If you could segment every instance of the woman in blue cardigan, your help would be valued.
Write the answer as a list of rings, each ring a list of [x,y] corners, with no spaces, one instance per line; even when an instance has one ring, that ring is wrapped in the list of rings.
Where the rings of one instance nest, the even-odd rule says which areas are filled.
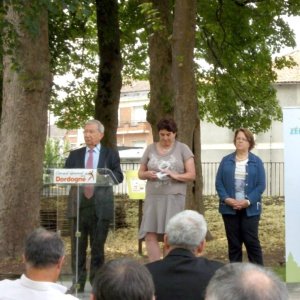
[[[236,151],[224,157],[219,166],[216,178],[216,188],[219,198],[219,211],[222,215],[228,242],[228,253],[230,262],[242,262],[242,245],[244,244],[246,248],[249,262],[263,265],[263,258],[262,251],[258,235],[258,230],[261,211],[261,196],[265,188],[265,170],[261,159],[257,156],[250,152],[254,147],[255,144],[253,134],[247,129],[241,128],[236,130],[234,137],[234,143]]]

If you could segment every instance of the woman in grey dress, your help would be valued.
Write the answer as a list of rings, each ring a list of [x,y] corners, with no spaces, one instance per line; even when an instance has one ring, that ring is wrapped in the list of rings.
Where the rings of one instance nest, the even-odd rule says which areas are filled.
[[[139,233],[139,238],[145,238],[146,247],[148,256],[150,262],[161,259],[161,252],[157,236],[165,234],[165,228],[170,218],[185,208],[185,199],[187,182],[195,180],[195,172],[194,155],[188,146],[176,140],[177,126],[174,120],[170,119],[163,119],[158,122],[157,127],[159,135],[159,141],[148,146],[143,155],[138,173],[139,179],[147,180],[146,189],[146,197],[143,210],[143,217]]]

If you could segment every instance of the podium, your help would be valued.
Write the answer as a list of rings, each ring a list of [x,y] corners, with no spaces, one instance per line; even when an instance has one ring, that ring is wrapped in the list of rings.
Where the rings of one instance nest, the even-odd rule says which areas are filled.
[[[46,170],[43,176],[43,180],[45,185],[59,186],[70,186],[71,188],[69,193],[69,197],[67,213],[69,218],[73,218],[76,219],[75,240],[75,275],[75,282],[78,283],[78,259],[79,241],[81,234],[79,230],[80,206],[81,196],[85,185],[93,185],[95,190],[99,187],[111,187],[119,183],[115,176],[111,170],[107,168],[91,169],[47,169]],[[77,291],[79,287],[77,284],[75,293],[77,296]],[[112,211],[114,206],[112,202]],[[72,235],[71,238],[72,241]]]

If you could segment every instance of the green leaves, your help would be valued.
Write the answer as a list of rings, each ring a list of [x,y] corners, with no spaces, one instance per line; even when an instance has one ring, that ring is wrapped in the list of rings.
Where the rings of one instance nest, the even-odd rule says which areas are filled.
[[[273,67],[280,69],[294,64],[291,60],[284,58],[277,58],[272,62],[272,54],[279,52],[284,45],[291,47],[295,45],[294,37],[282,15],[300,15],[300,5],[298,0],[246,1],[232,1],[202,0],[197,2],[198,6],[195,57],[195,74],[198,85],[199,113],[201,118],[232,129],[241,126],[246,126],[257,132],[267,130],[273,120],[281,120],[281,111],[272,85],[276,79]],[[53,74],[60,75],[74,73],[74,80],[67,86],[61,86],[58,82],[54,87],[51,108],[59,118],[58,125],[69,128],[75,127],[94,114],[94,99],[96,91],[96,76],[98,69],[98,50],[95,5],[93,0],[67,0],[61,1],[39,0],[39,5],[47,5],[49,14],[50,43]],[[121,34],[121,50],[123,61],[123,82],[135,79],[147,79],[149,70],[148,53],[148,44],[153,32],[165,30],[161,16],[151,1],[119,0],[119,18]],[[33,20],[33,15],[38,6],[26,12],[27,18],[24,24],[33,34],[36,32]],[[5,42],[14,42],[15,38],[11,31]],[[58,97],[61,88],[65,93],[65,97]],[[197,64],[201,60],[205,62],[205,66]],[[173,11],[171,9],[168,16],[172,18]],[[15,4],[21,3],[20,0],[13,0]]]
[[[147,26],[149,31],[154,31],[163,30],[164,28],[160,15],[158,10],[153,7],[153,3],[151,2],[145,2],[139,5],[140,10],[141,8],[141,13],[145,16],[146,26]]]
[[[70,148],[69,142],[65,142],[64,145],[60,145],[60,141],[50,138],[48,138],[45,145],[45,147],[44,166],[48,168],[55,167],[63,167],[65,159],[64,157],[64,153],[68,151]]]
[[[94,115],[94,100],[96,93],[96,79],[93,77],[86,77],[79,81],[74,81],[71,79],[67,84],[60,86],[56,86],[54,90],[55,94],[53,94],[52,99],[50,105],[51,111],[58,117],[57,126],[61,128],[70,129],[80,128],[83,126],[87,119]]]
[[[198,92],[201,118],[225,127],[233,129],[240,127],[248,127],[255,132],[266,131],[270,126],[272,120],[281,120],[282,114],[273,86],[276,79],[272,55],[280,50],[283,45],[294,46],[293,34],[282,17],[281,13],[295,13],[296,10],[292,9],[292,5],[300,5],[290,2],[291,6],[286,6],[285,1],[248,1],[241,5],[242,1],[204,1],[199,2],[199,31],[197,35],[197,42],[196,57],[205,60],[208,64],[204,67],[197,68],[198,86]],[[275,60],[275,65],[278,69],[293,65],[292,61],[285,58],[279,58]]]

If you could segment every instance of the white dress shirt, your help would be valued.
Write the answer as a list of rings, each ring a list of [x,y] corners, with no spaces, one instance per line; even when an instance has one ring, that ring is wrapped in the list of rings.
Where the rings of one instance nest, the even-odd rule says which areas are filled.
[[[9,280],[7,279],[0,281],[0,300],[74,300],[79,299],[71,295],[65,294],[67,288],[59,284],[51,282],[46,282],[34,281],[28,278],[23,274],[20,279],[14,280]]]

